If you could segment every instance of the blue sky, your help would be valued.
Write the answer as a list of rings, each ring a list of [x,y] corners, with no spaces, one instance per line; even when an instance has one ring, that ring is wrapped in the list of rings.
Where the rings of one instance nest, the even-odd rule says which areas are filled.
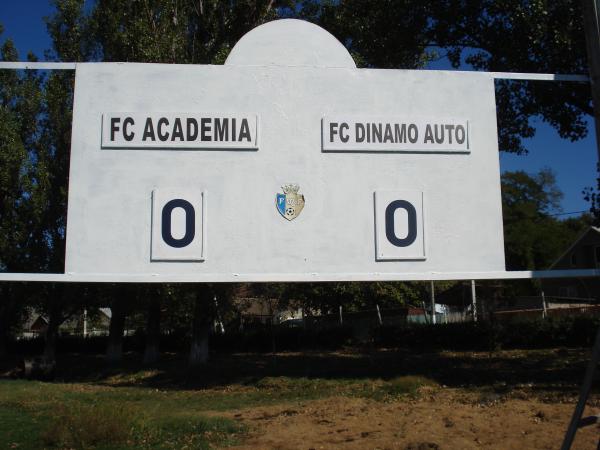
[[[44,50],[50,48],[50,41],[43,18],[52,14],[53,8],[48,0],[4,0],[0,2],[0,22],[4,28],[4,33],[0,38],[3,42],[5,38],[11,38],[19,51],[19,56],[24,61],[28,51],[32,51],[37,55],[40,60],[44,59],[43,54]]]
[[[592,120],[588,122],[588,137],[574,143],[561,139],[551,127],[539,120],[535,121],[537,132],[535,138],[526,140],[526,146],[529,150],[529,155],[516,155],[500,153],[501,170],[522,170],[534,173],[545,167],[549,167],[556,173],[558,186],[565,195],[561,204],[563,212],[570,212],[588,210],[588,204],[583,200],[581,192],[584,187],[595,185],[597,155]],[[43,18],[54,11],[48,0],[0,0],[0,21],[6,30],[0,40],[12,38],[19,51],[20,58],[24,60],[28,51],[33,51],[40,60],[44,59],[44,51],[51,46]],[[448,68],[447,62],[441,61],[436,63],[435,68]]]

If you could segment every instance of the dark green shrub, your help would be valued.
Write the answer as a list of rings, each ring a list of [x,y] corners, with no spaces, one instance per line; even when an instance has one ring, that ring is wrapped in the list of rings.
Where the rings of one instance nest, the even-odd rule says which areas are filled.
[[[495,322],[481,321],[476,323],[472,322],[431,325],[432,324],[408,324],[402,327],[394,326],[377,327],[372,330],[373,340],[376,345],[386,347],[399,347],[415,349],[442,350],[494,350],[502,348],[545,348],[561,346],[591,346],[600,325],[600,318],[589,316],[564,316],[560,317],[541,318]]]

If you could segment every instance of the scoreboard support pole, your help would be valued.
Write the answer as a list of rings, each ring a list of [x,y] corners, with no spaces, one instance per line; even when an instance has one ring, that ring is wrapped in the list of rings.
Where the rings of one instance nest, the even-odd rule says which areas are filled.
[[[584,426],[591,425],[598,422],[598,416],[591,416],[587,418],[582,418],[586,403],[590,393],[593,382],[595,372],[600,361],[600,329],[599,327],[595,340],[590,361],[586,371],[580,393],[579,399],[573,414],[562,444],[561,450],[570,450],[577,430]],[[600,440],[598,446],[600,449]]]
[[[0,273],[0,282],[52,282],[67,283],[71,282],[82,283],[198,283],[209,282],[213,283],[244,282],[264,283],[269,282],[325,282],[412,281],[456,281],[489,280],[544,279],[575,278],[585,278],[600,277],[600,269],[567,269],[564,270],[516,271],[464,272],[376,273],[283,273],[245,274],[238,273],[226,274],[156,274],[122,273]]]
[[[599,162],[600,160],[600,60],[600,19],[599,15],[600,11],[600,0],[583,0],[583,17],[589,69],[590,85],[591,86],[594,114],[594,120],[596,136],[596,143]]]
[[[476,289],[476,285],[475,280],[471,280],[471,286],[472,306],[472,313],[473,321],[477,323],[477,306]]]
[[[591,87],[594,113],[595,136],[598,155],[598,170],[600,170],[600,14],[600,0],[582,0],[583,18]],[[592,423],[596,423],[598,415],[595,420],[589,420],[593,417],[581,419],[592,387],[594,375],[600,362],[600,327],[595,340],[590,361],[585,374],[578,401],[574,411],[560,450],[569,450],[572,445],[577,429]],[[600,448],[600,440],[597,447]]]
[[[430,281],[430,298],[431,318],[432,324],[436,324],[435,297],[435,290],[434,281]]]

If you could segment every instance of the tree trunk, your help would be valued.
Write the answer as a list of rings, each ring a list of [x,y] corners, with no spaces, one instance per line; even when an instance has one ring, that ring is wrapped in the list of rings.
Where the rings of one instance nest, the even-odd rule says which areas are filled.
[[[50,311],[48,324],[45,335],[44,359],[48,362],[54,362],[56,358],[56,347],[59,327],[62,321],[60,308],[56,306],[53,306]]]
[[[7,347],[7,335],[4,331],[4,329],[0,330],[0,361],[1,361],[7,358],[8,354]]]
[[[200,288],[195,301],[192,328],[192,335],[189,359],[189,366],[194,367],[206,364],[209,358],[209,337],[211,317],[210,310],[210,291],[205,288]]]
[[[48,292],[49,298],[47,299],[49,303],[48,314],[48,325],[45,334],[45,345],[43,357],[48,363],[54,363],[56,358],[56,351],[59,328],[65,319],[63,316],[63,309],[65,290],[64,286],[59,283],[51,286]]]
[[[6,346],[8,337],[8,304],[11,304],[12,300],[8,289],[3,282],[0,286],[0,297],[2,300],[0,303],[0,361],[5,359],[7,355],[7,350]]]
[[[153,364],[158,362],[160,353],[159,351],[160,335],[160,298],[158,297],[158,293],[153,293],[153,298],[151,300],[148,311],[148,315],[146,331],[146,341],[145,350],[143,358],[143,364]]]
[[[119,293],[113,301],[111,305],[111,317],[110,321],[108,343],[106,353],[106,361],[111,364],[122,362],[123,352],[123,337],[126,315],[124,302],[126,299]],[[122,291],[122,286],[119,291]]]

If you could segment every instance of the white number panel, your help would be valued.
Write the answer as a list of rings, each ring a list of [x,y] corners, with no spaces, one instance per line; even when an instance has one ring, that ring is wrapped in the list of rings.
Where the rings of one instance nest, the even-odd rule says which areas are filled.
[[[423,193],[419,191],[409,190],[405,191],[375,191],[376,256],[377,260],[422,260],[426,259],[425,244],[424,204]]]
[[[155,189],[152,194],[152,222],[151,245],[151,261],[204,261],[206,231],[206,215],[205,210],[206,196],[205,192],[189,190],[184,191]]]

